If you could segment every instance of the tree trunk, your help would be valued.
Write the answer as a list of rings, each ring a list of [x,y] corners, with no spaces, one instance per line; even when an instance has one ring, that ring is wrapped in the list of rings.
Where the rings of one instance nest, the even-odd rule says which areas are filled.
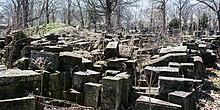
[[[23,28],[28,28],[28,13],[29,11],[28,0],[24,0],[22,1],[23,9],[23,22],[22,25],[23,23]]]
[[[163,22],[162,27],[164,34],[166,31],[166,2],[167,1],[163,0],[162,5],[162,13],[163,15],[162,20]]]
[[[217,13],[218,26],[218,30],[220,33],[220,10],[218,10]]]
[[[48,25],[49,21],[49,0],[46,0],[46,22]]]
[[[71,0],[68,0],[68,11],[67,9],[68,12],[67,13],[68,25],[72,24],[71,23]]]
[[[111,16],[112,10],[111,9],[112,7],[111,6],[112,4],[110,0],[106,0],[106,6],[107,4],[106,11],[106,30],[109,34],[111,31]]]

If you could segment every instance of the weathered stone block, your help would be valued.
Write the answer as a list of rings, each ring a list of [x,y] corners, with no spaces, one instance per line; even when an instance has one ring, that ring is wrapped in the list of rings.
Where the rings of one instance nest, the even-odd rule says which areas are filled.
[[[129,74],[121,73],[122,74],[118,74],[114,77],[117,77],[122,78],[122,94],[121,99],[122,97],[121,101],[123,106],[126,108],[128,107],[130,101],[129,97],[130,99],[131,86],[130,79],[130,75]]]
[[[180,68],[181,64],[180,66],[180,63],[176,62],[169,62],[168,66],[171,67]]]
[[[114,76],[120,73],[120,71],[114,70],[106,70],[105,73],[104,77],[105,76]]]
[[[119,45],[119,56],[122,57],[127,58],[131,58],[133,55],[134,51],[134,47],[126,45]]]
[[[63,70],[70,71],[71,69],[72,68],[73,68],[78,65],[81,65],[82,63],[82,57],[79,55],[72,52],[61,52],[59,58],[59,70]]]
[[[194,64],[192,63],[181,63],[180,66],[181,64],[180,70],[181,74],[186,78],[194,78],[195,77],[194,72]]]
[[[91,60],[84,58],[82,58],[82,63],[85,68],[89,69],[93,69],[93,62]]]
[[[122,82],[121,78],[117,77],[107,76],[102,79],[102,83],[103,87],[102,85],[101,98],[101,108],[104,109],[112,109],[116,110],[120,109],[121,105],[122,88]]]
[[[187,51],[187,46],[181,46],[177,47],[173,47],[161,48],[159,54],[160,56],[165,55],[169,53],[186,53]]]
[[[100,104],[101,96],[101,87],[102,85],[97,83],[93,83],[89,82],[90,83],[85,83],[84,88],[84,105],[88,106],[89,107],[98,108]]]
[[[22,58],[17,61],[16,62],[17,68],[18,68],[22,70],[27,70],[29,66],[29,58]]]
[[[140,96],[136,101],[135,105],[135,109],[138,110],[182,110],[182,109],[181,105],[175,104],[168,102],[153,98],[145,96]]]
[[[7,69],[6,72],[1,71],[0,76],[0,93],[2,97],[0,97],[0,99],[6,99],[19,97],[23,97],[29,95],[27,94],[33,92],[37,94],[38,94],[39,91],[36,91],[36,89],[40,90],[40,81],[42,77],[43,76],[39,73],[35,72],[31,70],[25,70],[11,69]]]
[[[63,84],[62,86],[63,81],[62,78],[61,73],[57,72],[58,73],[51,73],[49,77],[49,90],[51,91],[55,91],[62,90]]]
[[[0,109],[3,110],[36,110],[35,106],[36,100],[35,102],[35,97],[31,96],[27,96],[29,97],[14,98],[12,99],[0,100],[0,106],[1,104]]]
[[[46,52],[34,51],[32,49],[31,53],[31,57],[29,66],[31,66],[29,67],[35,70],[44,69],[42,70],[52,71],[52,72],[56,71],[59,65],[59,55],[54,53],[48,52]]]
[[[144,70],[144,72],[146,76],[150,76],[152,74],[154,76],[168,76],[173,77],[171,76],[175,77],[179,77],[180,76],[179,69],[180,68],[170,67],[160,67],[146,66]]]
[[[178,104],[182,106],[182,110],[196,110],[196,105],[195,100],[193,94],[193,92],[176,91],[169,93],[168,96],[168,101],[172,103]]]
[[[109,42],[107,46],[104,51],[104,54],[105,58],[117,57],[119,54],[119,42]]]
[[[71,89],[67,91],[63,91],[63,95],[64,93],[63,98],[65,100],[66,100],[77,103],[78,104],[83,104],[83,93],[80,92],[73,89]]]
[[[159,76],[158,81],[159,79],[158,83],[159,87],[159,93],[162,94],[167,94],[174,91],[185,91],[189,92],[192,91],[194,83],[200,83],[203,81],[199,80],[196,80],[187,78],[183,78],[169,77]]]
[[[88,70],[84,71],[74,72],[72,76],[73,79],[71,80],[73,81],[72,84],[73,88],[77,90],[78,91],[82,92],[83,90],[84,84],[88,82],[92,82],[97,83],[99,82],[100,74],[101,73],[97,72],[91,70]]]

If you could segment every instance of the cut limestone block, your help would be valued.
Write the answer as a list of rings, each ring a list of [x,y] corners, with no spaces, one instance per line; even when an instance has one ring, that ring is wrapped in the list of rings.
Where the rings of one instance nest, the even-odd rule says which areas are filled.
[[[48,71],[52,71],[52,72],[56,71],[59,65],[59,55],[55,53],[47,52],[33,51],[32,49],[31,53],[31,57],[29,66],[31,66],[29,67],[35,70],[43,69]]]
[[[99,82],[100,74],[100,72],[98,72],[90,70],[88,70],[84,71],[74,72],[72,75],[72,84],[73,88],[77,90],[78,91],[82,92],[83,90],[84,84],[88,82],[92,82],[97,83]]]
[[[98,108],[100,104],[101,96],[101,87],[102,85],[97,83],[93,83],[89,82],[90,83],[85,83],[84,88],[84,105],[89,107]]]
[[[203,62],[202,58],[198,56],[194,56],[196,57],[193,57],[194,61],[194,68],[195,78],[198,79],[203,78],[201,77],[205,76],[206,70],[204,65]]]
[[[122,79],[118,77],[107,76],[102,79],[102,83],[103,87],[102,85],[101,98],[101,108],[104,109],[112,109],[116,110],[120,109],[122,102],[121,104],[122,88]]]
[[[138,110],[182,110],[182,106],[180,105],[168,102],[153,98],[145,96],[140,96],[136,101],[135,105],[135,109]]]
[[[115,41],[117,42],[109,42],[107,46],[104,51],[104,54],[105,58],[117,57],[119,54],[119,42]]]
[[[173,47],[161,48],[159,54],[160,56],[170,53],[186,53],[187,51],[187,46],[180,46],[178,47]]]
[[[182,105],[182,110],[196,110],[196,105],[195,100],[193,94],[193,92],[176,91],[169,93],[168,96],[168,100],[169,102],[177,104]]]
[[[133,55],[134,51],[134,47],[126,45],[119,45],[119,53],[120,57],[129,58],[131,58]]]
[[[180,63],[176,62],[169,62],[168,67],[173,67],[180,68],[181,64],[180,66]]]
[[[105,72],[105,76],[114,76],[120,73],[120,71],[114,70],[106,70]]]
[[[62,77],[60,72],[56,72],[58,73],[51,73],[49,77],[49,90],[51,91],[55,91],[62,90],[62,86],[63,88],[62,84],[63,82]]]
[[[179,64],[181,65],[180,71],[182,75],[186,78],[194,78],[195,74],[194,76],[194,64],[192,63],[183,63]]]
[[[154,76],[166,76],[175,77],[179,77],[180,76],[179,69],[180,68],[170,67],[160,67],[146,66],[144,70],[144,72],[146,76],[150,76],[152,74]]]
[[[83,104],[83,93],[80,92],[73,89],[71,89],[67,91],[63,91],[63,99],[66,100],[77,103],[78,104]]]
[[[1,71],[0,74],[0,92],[1,96],[0,99],[7,99],[21,97],[27,96],[29,93],[33,92],[37,94],[39,93],[40,87],[40,83],[42,78],[42,74],[35,72],[31,70],[26,70],[12,69],[8,69],[5,71]]]
[[[82,63],[85,68],[89,69],[93,69],[93,64],[91,60],[84,58],[82,58]]]
[[[71,52],[61,52],[59,56],[59,70],[61,70],[70,71],[70,70],[78,65],[81,65],[82,63],[82,57],[78,54]]]
[[[159,76],[158,82],[159,88],[159,93],[162,94],[167,94],[174,91],[184,91],[191,92],[193,89],[194,84],[199,83],[203,82],[201,81],[203,80],[196,80],[187,78],[183,78],[169,77]]]
[[[187,54],[185,53],[171,53],[164,55],[160,57],[149,61],[143,64],[146,66],[148,65],[151,66],[168,66],[168,63],[171,62],[175,62],[182,63],[187,62]]]
[[[36,110],[35,105],[36,102],[35,97],[31,96],[29,96],[27,97],[16,98],[10,99],[0,100],[0,106],[1,104],[0,109],[1,110]]]
[[[129,97],[131,90],[130,75],[128,74],[120,73],[122,74],[118,74],[114,77],[117,77],[122,78],[122,94],[121,99],[122,97],[121,102],[122,100],[122,105],[126,108],[127,108],[130,101],[129,100],[130,95]]]

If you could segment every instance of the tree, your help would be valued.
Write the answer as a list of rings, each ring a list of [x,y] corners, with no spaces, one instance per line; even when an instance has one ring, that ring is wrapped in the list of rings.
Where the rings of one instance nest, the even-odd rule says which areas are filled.
[[[177,18],[173,18],[169,23],[169,27],[176,29],[178,29],[180,24],[179,20]]]
[[[218,22],[218,29],[220,32],[220,5],[217,0],[196,0],[200,3],[203,3],[204,4],[214,11],[216,14]]]
[[[200,19],[199,20],[199,27],[202,29],[204,29],[208,27],[208,18],[207,14],[203,13]]]
[[[182,18],[183,14],[188,14],[183,11],[187,11],[187,8],[190,8],[186,6],[188,6],[189,2],[189,0],[176,0],[171,3],[177,8],[178,11],[179,21],[179,24],[180,22],[179,29],[183,30],[182,29]]]

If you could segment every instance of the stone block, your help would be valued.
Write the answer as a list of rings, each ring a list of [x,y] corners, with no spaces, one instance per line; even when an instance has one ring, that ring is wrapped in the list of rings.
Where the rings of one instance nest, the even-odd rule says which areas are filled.
[[[35,105],[36,102],[35,97],[31,96],[30,96],[26,97],[16,98],[10,99],[0,100],[0,106],[1,104],[0,109],[3,110],[36,110]]]
[[[84,88],[84,105],[89,107],[98,108],[100,106],[101,94],[101,88],[102,84],[94,83],[88,82],[90,83],[85,83]]]
[[[135,105],[135,109],[138,110],[182,110],[182,106],[180,105],[168,102],[153,98],[145,96],[140,96],[136,101]]]
[[[71,52],[61,52],[59,56],[59,70],[61,70],[70,71],[70,70],[78,65],[81,65],[82,63],[82,57],[78,54]]]
[[[146,76],[150,76],[152,73],[152,76],[166,76],[175,77],[179,77],[180,76],[179,69],[180,68],[170,67],[158,67],[150,66],[146,66],[144,70],[144,72]]]
[[[143,64],[146,66],[146,65],[153,66],[168,66],[168,63],[171,62],[176,62],[180,63],[187,62],[187,54],[185,53],[169,53],[165,55],[155,59],[149,61]]]
[[[37,72],[43,74],[43,78],[42,91],[42,95],[45,96],[49,96],[49,91],[48,93],[49,87],[49,82],[50,72],[43,70],[34,70]]]
[[[63,99],[66,100],[77,103],[78,104],[83,104],[83,94],[80,92],[73,89],[71,89],[67,91],[63,91]]]
[[[109,42],[107,46],[104,51],[104,54],[105,58],[117,57],[119,54],[119,42],[115,41],[117,42]]]
[[[171,67],[180,68],[181,64],[180,66],[180,63],[176,62],[169,62],[168,67]]]
[[[180,71],[181,73],[184,78],[194,78],[195,77],[194,72],[194,64],[192,63],[181,63],[180,66],[181,64]]]
[[[82,63],[85,68],[89,69],[93,69],[93,62],[91,60],[84,58],[82,58]]]
[[[29,66],[29,58],[22,58],[16,61],[17,68],[18,68],[22,70],[27,70]]]
[[[125,107],[123,108],[127,108],[129,104],[130,101],[129,97],[130,99],[131,88],[130,75],[128,74],[120,73],[122,74],[118,74],[114,77],[117,77],[122,78],[122,94],[121,98],[123,99],[121,99],[122,105]]]
[[[84,84],[88,82],[98,83],[99,82],[100,74],[100,73],[95,71],[89,70],[84,71],[74,72],[72,75],[73,80],[72,78],[72,84],[73,88],[77,90],[78,91],[82,92],[83,90]]]
[[[51,97],[57,99],[62,99],[63,93],[63,91],[62,90],[52,91],[49,90],[49,97]]]
[[[35,70],[44,69],[42,70],[52,71],[52,72],[56,71],[59,65],[59,55],[54,53],[48,52],[46,52],[34,51],[32,49],[31,53],[31,57],[29,66],[31,66],[29,67]]]
[[[165,55],[169,53],[186,53],[187,51],[187,46],[181,46],[177,47],[173,47],[161,48],[159,54],[161,56]]]
[[[125,58],[131,58],[133,55],[134,51],[134,47],[126,45],[119,45],[119,56]]]
[[[101,100],[101,108],[106,110],[106,109],[110,110],[109,109],[119,110],[121,106],[122,102],[121,104],[122,88],[122,79],[118,77],[107,76],[102,79],[102,83]]]
[[[203,81],[201,80],[196,80],[187,78],[183,78],[169,77],[159,76],[158,80],[159,92],[161,94],[167,94],[174,91],[182,91],[191,92],[193,89],[194,84],[196,83],[200,83]]]
[[[168,96],[168,101],[172,103],[178,104],[182,106],[182,110],[196,110],[196,106],[195,99],[193,95],[193,92],[176,91],[169,93]]]
[[[31,70],[25,70],[11,69],[7,69],[4,73],[3,70],[0,74],[0,92],[1,96],[0,99],[7,99],[21,97],[27,96],[29,92],[30,93],[33,92],[37,94],[40,92],[35,90],[40,90],[40,84],[42,76],[40,73],[35,72]]]
[[[57,73],[51,73],[49,77],[49,90],[51,91],[55,91],[62,90],[63,85],[62,84],[63,82],[62,77],[60,72],[55,72]]]
[[[114,76],[120,73],[120,71],[114,70],[106,70],[105,73],[104,77],[105,76]]]

